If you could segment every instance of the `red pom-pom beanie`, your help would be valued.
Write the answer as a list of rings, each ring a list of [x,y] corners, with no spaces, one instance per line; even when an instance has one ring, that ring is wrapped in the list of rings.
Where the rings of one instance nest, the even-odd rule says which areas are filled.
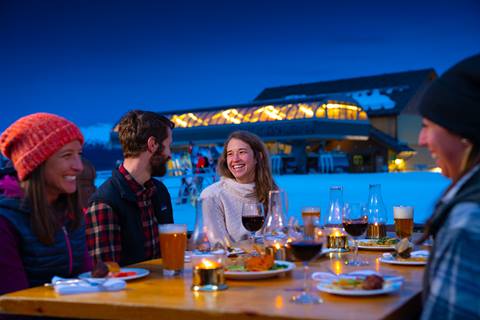
[[[0,135],[0,150],[4,156],[12,160],[14,166],[17,172],[19,180],[22,181],[33,171],[57,151],[70,142],[76,140],[83,144],[84,140],[83,136],[79,128],[75,124],[64,118],[53,114],[43,113],[36,113],[20,118],[9,127]]]

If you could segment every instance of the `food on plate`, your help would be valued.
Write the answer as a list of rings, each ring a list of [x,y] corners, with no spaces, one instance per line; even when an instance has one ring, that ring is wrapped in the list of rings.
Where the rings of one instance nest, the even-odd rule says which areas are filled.
[[[368,275],[364,280],[362,285],[362,289],[367,290],[375,290],[382,289],[383,287],[384,280],[383,277],[376,275]]]
[[[114,275],[120,272],[120,266],[115,262],[106,262],[101,261],[97,262],[91,274],[93,278],[103,278],[109,276],[107,275],[116,276]]]
[[[375,290],[382,289],[385,281],[382,276],[376,275],[370,275],[364,278],[359,277],[351,278],[341,278],[332,282],[330,286],[335,289],[344,290]]]
[[[116,272],[112,273],[112,277],[117,278],[121,278],[133,276],[137,275],[137,272],[133,271],[128,271],[124,272],[120,271],[121,272]]]
[[[254,255],[246,259],[245,258],[245,263],[244,265],[246,270],[249,271],[264,271],[268,270],[272,268],[274,264],[274,259],[272,255],[269,255],[263,254],[261,255]]]
[[[227,258],[226,263],[226,271],[233,272],[253,272],[270,271],[288,268],[288,265],[283,264],[274,262],[274,258],[272,255],[258,254],[254,254],[248,255],[241,255]]]
[[[331,286],[336,289],[348,290],[361,289],[363,281],[359,278],[341,278],[338,280],[336,280],[331,283]]]
[[[408,239],[409,238],[405,238],[401,240],[395,245],[395,251],[392,255],[396,258],[398,258],[407,259],[411,257],[412,248]]]
[[[428,257],[426,256],[411,256],[407,258],[403,258],[399,256],[396,256],[396,257],[392,255],[396,261],[416,262],[426,262]]]
[[[386,238],[382,238],[375,240],[359,240],[358,243],[360,246],[369,247],[390,247],[395,245],[398,241],[398,239],[385,237]]]

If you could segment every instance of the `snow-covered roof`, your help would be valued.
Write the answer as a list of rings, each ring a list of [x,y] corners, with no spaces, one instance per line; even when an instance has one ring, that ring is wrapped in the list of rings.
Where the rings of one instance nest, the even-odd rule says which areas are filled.
[[[352,98],[368,111],[369,116],[376,115],[392,114],[397,114],[401,112],[422,86],[435,78],[437,73],[432,69],[419,70],[378,75],[346,79],[273,87],[264,89],[253,101],[259,101],[275,99],[283,99],[287,100],[300,97],[304,98],[323,97],[331,97],[332,95],[339,94]]]

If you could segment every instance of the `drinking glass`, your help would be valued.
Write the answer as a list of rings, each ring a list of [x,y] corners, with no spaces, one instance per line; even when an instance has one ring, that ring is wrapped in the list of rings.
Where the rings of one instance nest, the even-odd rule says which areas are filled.
[[[264,208],[262,203],[244,203],[242,210],[242,223],[246,230],[250,231],[250,236],[253,242],[255,241],[255,233],[262,228],[265,220]]]
[[[293,254],[298,260],[302,261],[303,267],[304,276],[303,281],[303,288],[302,292],[298,295],[292,297],[290,301],[297,304],[316,304],[323,303],[323,300],[316,295],[310,293],[308,282],[308,266],[309,262],[315,258],[321,251],[322,247],[322,242],[310,238],[303,233],[303,238],[302,236],[289,243],[289,245],[292,250]]]
[[[386,208],[383,201],[381,189],[381,184],[369,184],[369,195],[367,208],[369,224],[367,228],[367,238],[374,239],[378,239],[386,237],[386,233],[387,213]]]
[[[342,222],[343,197],[343,186],[330,186],[330,195],[328,211],[324,218],[324,228],[338,228],[341,226]]]
[[[286,237],[287,229],[286,211],[288,206],[286,193],[282,190],[270,190],[269,193],[268,212],[264,226],[262,230],[263,235],[267,236],[271,236]]]
[[[315,227],[319,226],[320,214],[320,207],[303,207],[302,210],[302,218],[305,231],[305,234],[312,239],[315,238]]]
[[[358,238],[366,232],[368,225],[368,217],[362,205],[358,203],[347,203],[344,207],[342,220],[343,226],[345,230],[354,240],[354,255],[353,259],[349,260],[347,264],[355,266],[368,265],[368,262],[364,261],[358,260]]]
[[[406,238],[410,239],[413,233],[413,224],[414,226],[413,217],[413,207],[409,206],[393,206],[394,222],[396,235],[400,239]]]
[[[162,225],[159,225],[159,230],[160,244],[163,268],[163,274],[166,276],[172,276],[177,275],[183,272],[184,264],[184,256],[186,248],[187,238],[187,228],[186,224],[166,224]]]

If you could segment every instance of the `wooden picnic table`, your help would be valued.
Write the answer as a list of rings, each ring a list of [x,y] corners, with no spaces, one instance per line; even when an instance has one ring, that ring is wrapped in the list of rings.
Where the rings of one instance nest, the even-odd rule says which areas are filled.
[[[360,269],[374,270],[383,274],[404,276],[405,281],[401,290],[393,294],[367,297],[354,297],[338,296],[317,292],[325,303],[317,305],[297,305],[289,301],[291,296],[297,294],[302,286],[303,274],[299,263],[296,269],[282,277],[249,281],[227,280],[228,290],[210,293],[206,292],[192,292],[190,288],[192,281],[190,264],[186,263],[183,277],[163,278],[161,260],[151,260],[134,266],[150,270],[150,275],[144,278],[130,281],[124,291],[65,295],[59,295],[50,287],[36,287],[0,296],[0,310],[6,313],[43,316],[52,316],[91,319],[172,319],[176,320],[189,319],[201,320],[224,319],[234,320],[241,319],[415,319],[421,311],[420,299],[422,287],[423,266],[400,266],[381,263],[378,259],[382,253],[377,251],[359,251],[359,257],[370,262],[370,266],[356,267],[345,265],[343,260],[351,254],[328,254],[312,264],[310,271],[326,271],[338,273],[345,273]]]

